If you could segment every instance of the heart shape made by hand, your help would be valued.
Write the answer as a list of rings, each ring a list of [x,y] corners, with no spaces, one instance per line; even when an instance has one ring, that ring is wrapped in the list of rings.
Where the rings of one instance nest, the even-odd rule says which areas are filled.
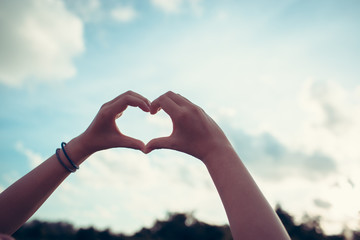
[[[145,112],[138,108],[132,107],[128,107],[123,113],[116,121],[116,123],[121,133],[130,137],[135,138],[140,140],[146,144],[151,140],[155,138],[168,136],[172,133],[173,127],[172,121],[168,115],[164,111],[160,111],[153,115],[149,113]]]

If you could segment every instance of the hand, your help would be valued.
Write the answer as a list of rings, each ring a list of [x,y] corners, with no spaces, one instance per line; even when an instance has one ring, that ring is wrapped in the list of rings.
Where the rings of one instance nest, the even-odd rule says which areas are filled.
[[[212,152],[224,147],[226,148],[231,147],[231,145],[223,132],[213,120],[199,107],[195,105],[185,98],[178,94],[172,92],[168,92],[155,100],[151,103],[151,114],[156,114],[161,108],[171,117],[173,124],[173,133],[168,137],[157,138],[150,141],[145,148],[145,153],[148,153],[155,149],[167,148],[183,152],[189,154],[202,160],[204,160],[208,154],[211,154]]]
[[[1,234],[0,234],[0,240],[13,240],[15,239],[10,236]]]
[[[115,147],[123,147],[136,149],[144,151],[145,145],[142,141],[132,138],[121,133],[116,124],[115,120],[120,117],[125,109],[129,106],[138,107],[146,112],[150,112],[150,102],[144,97],[132,91],[128,91],[103,105],[96,116],[93,121],[85,132],[79,136],[83,147],[89,155],[97,151]]]

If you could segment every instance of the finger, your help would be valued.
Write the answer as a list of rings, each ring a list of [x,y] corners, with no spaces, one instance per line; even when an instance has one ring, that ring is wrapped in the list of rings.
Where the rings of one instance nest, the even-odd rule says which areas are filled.
[[[136,98],[132,99],[129,99],[129,101],[127,103],[128,106],[137,107],[138,107],[144,111],[145,112],[150,112],[150,105],[146,102],[140,99],[140,100]]]
[[[151,114],[155,114],[156,113],[161,109],[162,109],[171,117],[175,115],[178,111],[180,106],[165,94],[156,99],[151,103],[150,112]]]
[[[120,98],[115,102],[111,105],[112,111],[113,114],[116,115],[122,112],[126,109],[127,106],[139,107],[141,109],[146,112],[148,112],[150,111],[150,107],[148,102],[142,99],[135,96],[128,95],[121,98]]]
[[[144,151],[145,147],[145,144],[141,141],[137,139],[127,136],[123,135],[121,141],[120,147],[124,147]]]
[[[174,102],[181,106],[185,103],[186,103],[186,101],[184,97],[183,97],[179,94],[177,94],[171,91],[168,91],[165,95],[172,99]]]
[[[180,97],[182,99],[182,103],[180,104],[185,105],[186,104],[191,105],[195,105],[195,104],[191,102],[191,101],[179,94],[177,94],[179,98]]]
[[[137,93],[132,91],[127,91],[129,92],[125,92],[128,94],[138,98],[142,100],[150,107],[151,103],[148,99]]]
[[[116,119],[120,118],[123,114],[123,112],[118,113],[115,117],[115,119]]]
[[[138,97],[138,98],[143,100],[143,101],[147,102],[150,107],[150,101],[148,99],[137,93],[129,90],[129,91],[126,92],[120,95],[113,99],[114,100],[109,101],[109,103],[112,103],[117,101],[121,98],[123,98],[123,97],[128,95],[131,96]]]
[[[149,153],[154,150],[157,149],[175,149],[173,144],[172,141],[171,137],[160,137],[162,138],[157,138],[153,139],[148,143],[146,144],[145,148],[144,153]]]

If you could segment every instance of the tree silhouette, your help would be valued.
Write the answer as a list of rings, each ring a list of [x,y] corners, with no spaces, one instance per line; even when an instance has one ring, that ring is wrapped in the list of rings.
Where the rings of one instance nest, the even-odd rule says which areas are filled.
[[[345,237],[340,235],[332,236],[325,236],[320,226],[320,220],[318,217],[314,218],[311,218],[307,216],[304,218],[305,222],[297,226],[294,222],[293,217],[286,212],[279,206],[276,207],[276,212],[286,229],[292,240],[345,240]]]
[[[190,213],[171,213],[166,220],[157,220],[151,228],[143,228],[132,235],[114,234],[108,229],[100,231],[92,227],[86,228],[75,229],[71,224],[62,222],[49,223],[49,222],[34,221],[27,223],[18,230],[13,236],[18,240],[58,240],[62,239],[73,240],[185,240],[203,239],[208,240],[232,240],[230,229],[228,225],[218,226],[205,223],[198,220]],[[345,235],[326,236],[320,227],[320,218],[313,218],[306,216],[301,224],[295,224],[293,217],[279,206],[276,206],[276,212],[287,230],[292,240],[345,240]],[[360,240],[360,232],[354,232],[352,240]]]

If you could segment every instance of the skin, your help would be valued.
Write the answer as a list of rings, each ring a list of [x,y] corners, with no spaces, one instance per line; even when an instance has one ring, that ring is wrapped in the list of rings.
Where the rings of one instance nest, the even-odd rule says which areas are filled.
[[[70,173],[60,164],[54,154],[41,164],[9,187],[0,194],[0,233],[11,235],[23,224],[27,221],[46,200]],[[121,95],[109,102],[104,104],[88,128],[84,133],[70,141],[66,146],[66,151],[75,164],[79,165],[91,155],[97,151],[117,147],[123,147],[144,150],[145,144],[139,140],[131,138],[122,134],[116,125],[115,121],[128,106],[138,107],[148,113],[150,109],[150,102],[145,98],[133,92],[129,91]],[[70,164],[66,159],[63,152],[60,150],[60,157],[67,166],[71,168]]]
[[[119,147],[132,148],[148,153],[156,149],[172,149],[189,154],[201,160],[208,170],[216,186],[226,211],[234,239],[267,239],[286,240],[290,239],[276,215],[264,197],[221,129],[202,109],[180,95],[170,92],[159,97],[151,103],[145,98],[133,92],[129,91],[119,96],[113,100],[103,105],[91,124],[84,133],[70,141],[66,146],[66,151],[75,164],[79,165],[95,152],[110,148]],[[32,216],[35,212],[70,173],[59,163],[55,155],[53,155],[39,166],[20,179],[0,194],[0,224],[0,232],[11,236],[28,218]],[[123,135],[118,128],[115,121],[128,106],[140,107],[143,111],[156,114],[161,108],[169,115],[173,123],[173,131],[170,136],[151,140],[146,146],[139,140]],[[60,150],[60,159],[66,159],[64,153]],[[64,161],[70,169],[70,163]]]
[[[7,235],[0,234],[0,240],[13,240],[15,239]]]
[[[217,124],[199,107],[180,95],[172,92],[168,92],[152,102],[151,107],[151,113],[154,114],[162,108],[169,115],[173,123],[173,131],[170,136],[151,140],[147,145],[145,149],[146,154],[152,150],[165,148],[180,151],[191,155],[201,160],[205,165],[209,172],[221,198],[226,211],[233,237],[236,240],[245,239],[250,240],[254,239],[286,240],[290,239],[286,231],[275,213],[263,195],[248,171],[236,153],[226,136]]]

